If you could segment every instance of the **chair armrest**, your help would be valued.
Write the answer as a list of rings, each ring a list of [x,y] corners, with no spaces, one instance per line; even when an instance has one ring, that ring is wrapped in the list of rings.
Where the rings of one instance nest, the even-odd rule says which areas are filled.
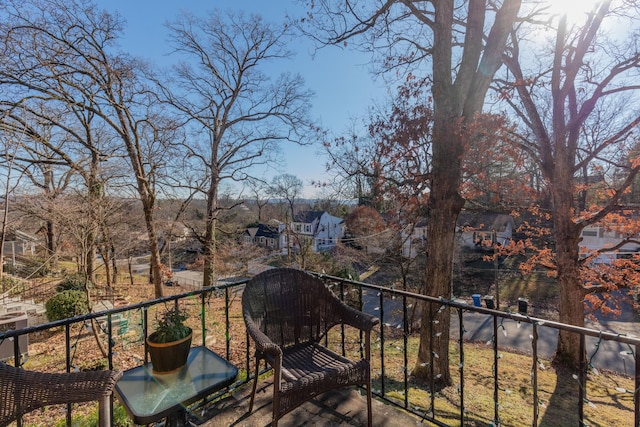
[[[270,356],[281,366],[282,354],[282,349],[276,344],[265,334],[261,331],[254,321],[246,316],[244,318],[247,331],[255,343],[257,352]]]
[[[365,332],[370,332],[373,328],[375,326],[380,323],[379,319],[376,317],[351,307],[345,303],[336,298],[335,302],[337,305],[337,311],[339,314],[341,322],[348,325],[356,328]]]
[[[281,348],[276,344],[265,334],[260,330],[252,319],[245,315],[244,318],[247,331],[250,336],[253,340],[256,346],[256,352],[257,360],[263,359],[274,369],[274,385],[279,390],[280,390],[282,379],[282,365],[283,353]]]

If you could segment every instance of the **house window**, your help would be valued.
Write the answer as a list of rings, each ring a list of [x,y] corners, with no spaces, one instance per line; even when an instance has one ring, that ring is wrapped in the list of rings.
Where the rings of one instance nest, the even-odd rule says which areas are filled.
[[[311,225],[309,224],[305,224],[305,231],[306,233],[310,233],[311,231]]]
[[[294,231],[296,232],[300,232],[301,230],[301,225],[299,224],[295,224],[294,227]]]
[[[582,236],[587,237],[597,237],[598,235],[598,231],[596,230],[586,230],[586,229],[582,231]]]

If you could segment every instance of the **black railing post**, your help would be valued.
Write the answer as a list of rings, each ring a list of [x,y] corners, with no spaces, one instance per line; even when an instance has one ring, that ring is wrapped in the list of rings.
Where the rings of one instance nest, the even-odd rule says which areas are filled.
[[[20,336],[16,336],[18,337],[14,337],[13,341],[14,353],[14,367],[18,367],[22,366],[22,361],[19,342],[20,340]],[[0,344],[2,343],[0,340]]]
[[[640,349],[640,345],[636,344],[634,353],[635,363],[635,377],[634,400],[634,427],[640,427],[640,358],[638,352]]]
[[[579,353],[579,375],[578,379],[579,383],[579,400],[578,404],[579,418],[579,425],[580,427],[584,426],[584,403],[586,396],[585,383],[586,385],[586,359],[585,361],[586,351],[585,336],[582,334],[580,334]]]
[[[408,380],[409,376],[408,371],[408,339],[409,329],[407,307],[407,296],[403,294],[403,345],[404,387],[404,407],[407,408],[409,407],[408,396]]]
[[[71,370],[71,359],[70,336],[70,326],[71,326],[68,322],[65,326],[65,341],[66,363],[66,371],[68,374]],[[67,427],[72,427],[72,406],[69,402],[67,405],[66,418],[66,423]]]
[[[147,364],[149,362],[148,355],[148,346],[146,338],[147,338],[148,334],[148,306],[144,306],[146,307],[143,307],[142,326],[143,331],[144,347],[144,364]]]
[[[114,370],[113,361],[113,348],[115,343],[113,339],[112,317],[112,313],[110,311],[107,315],[108,329],[108,370]],[[109,406],[108,410],[110,415],[109,416],[112,421],[113,419],[113,399],[109,399]]]
[[[112,313],[109,312],[107,315],[107,326],[108,348],[108,366],[111,371],[113,368],[113,356],[112,358],[114,344],[112,332]]]
[[[435,314],[433,314],[430,319],[428,328],[429,338],[429,352],[430,358],[429,357],[430,370],[430,401],[431,415],[435,420],[435,378],[434,355],[434,347],[433,323],[435,319]]]
[[[225,335],[226,357],[228,361],[230,358],[230,343],[231,339],[230,334],[229,309],[229,303],[230,299],[229,294],[229,289],[227,286],[225,289]]]
[[[380,322],[380,329],[381,351],[381,395],[384,396],[385,394],[385,351],[384,318],[384,296],[382,292],[378,292],[379,300]]]
[[[532,425],[537,427],[538,423],[539,412],[538,391],[538,350],[537,346],[538,342],[538,324],[534,322],[532,325],[532,342],[533,364],[532,368],[533,394],[533,421]]]
[[[493,349],[494,361],[493,365],[494,387],[494,426],[500,426],[499,415],[499,391],[498,368],[498,361],[499,357],[498,352],[498,330],[497,315],[493,314]]]
[[[463,426],[465,425],[464,420],[465,418],[464,393],[464,334],[463,311],[460,307],[457,309],[459,321],[459,335],[458,342],[460,353],[459,373],[460,377],[460,388],[459,392],[460,398],[460,425]]]
[[[340,324],[341,330],[341,340],[342,356],[346,358],[345,337],[345,328],[344,324]],[[339,285],[340,293],[340,300],[343,302],[347,303],[345,300],[344,283],[342,280]]]
[[[358,286],[358,309],[363,312],[363,290],[362,286]],[[359,332],[360,346],[360,359],[364,358],[364,351],[363,347],[364,333],[361,329]]]
[[[201,306],[201,318],[202,340],[202,346],[206,346],[206,337],[207,333],[206,322],[206,312],[205,308],[206,302],[206,292],[202,292],[200,295],[201,299],[200,298]]]

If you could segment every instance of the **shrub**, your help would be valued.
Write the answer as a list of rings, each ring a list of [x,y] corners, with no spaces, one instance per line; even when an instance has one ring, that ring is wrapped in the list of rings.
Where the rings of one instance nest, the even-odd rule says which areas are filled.
[[[85,279],[84,275],[78,273],[65,276],[61,282],[56,286],[56,291],[60,292],[68,290],[72,290],[84,292],[85,286]],[[90,287],[90,281],[87,280],[87,283]]]
[[[29,257],[25,259],[25,265],[16,271],[25,277],[32,278],[40,278],[48,276],[50,272],[50,269],[47,260],[37,257]]]
[[[4,293],[4,291],[12,290],[15,292],[19,292],[23,290],[24,286],[19,286],[17,285],[21,285],[21,281],[15,278],[7,276],[3,276],[1,280],[0,281],[0,285],[1,289]],[[13,289],[17,287],[18,287],[18,289]]]
[[[89,312],[84,292],[73,290],[64,290],[48,300],[45,305],[47,317],[49,321],[55,321],[68,318]]]

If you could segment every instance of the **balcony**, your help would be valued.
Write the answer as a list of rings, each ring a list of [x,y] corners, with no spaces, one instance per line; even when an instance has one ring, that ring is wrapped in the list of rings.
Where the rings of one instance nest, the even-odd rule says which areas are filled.
[[[320,276],[336,294],[353,306],[376,315],[381,321],[372,338],[372,374],[374,394],[374,422],[386,425],[412,425],[426,420],[438,426],[483,425],[535,426],[542,425],[640,425],[640,365],[636,356],[640,339],[627,335],[565,325],[516,313],[507,313],[474,306],[462,301],[440,299],[332,277]],[[25,368],[55,372],[68,372],[84,369],[108,368],[124,370],[147,361],[144,340],[159,309],[176,303],[192,312],[191,325],[196,332],[193,344],[207,346],[237,366],[241,372],[237,381],[227,389],[189,407],[189,417],[195,425],[266,425],[269,421],[270,388],[260,393],[253,414],[246,416],[248,374],[254,371],[251,344],[244,329],[241,313],[241,294],[246,280],[220,286],[193,291],[51,323],[0,333],[0,344],[12,343],[14,350],[11,364],[17,359]],[[409,375],[415,362],[419,339],[416,310],[422,304],[434,304],[440,308],[449,308],[452,316],[450,358],[453,386],[432,394],[433,384],[418,381]],[[296,425],[311,418],[321,425],[330,425],[336,422],[360,425],[364,402],[357,390],[343,390],[323,395],[282,419],[283,425]],[[582,362],[588,370],[576,375],[552,371],[549,361],[559,329],[578,334],[585,350]],[[67,405],[63,408],[35,412],[24,416],[24,423],[42,425],[42,416],[56,417],[69,425],[95,409],[97,405]],[[335,328],[326,339],[326,344],[347,356],[361,351],[359,335],[347,329]],[[15,339],[28,333],[29,355],[22,356],[21,339]],[[95,360],[97,338],[104,345],[106,357]],[[269,373],[259,385],[264,389],[270,383]],[[50,345],[52,335],[58,337],[59,346]],[[519,367],[526,375],[519,375],[514,367]],[[113,411],[122,410],[114,402]],[[432,352],[431,359],[439,356]]]

